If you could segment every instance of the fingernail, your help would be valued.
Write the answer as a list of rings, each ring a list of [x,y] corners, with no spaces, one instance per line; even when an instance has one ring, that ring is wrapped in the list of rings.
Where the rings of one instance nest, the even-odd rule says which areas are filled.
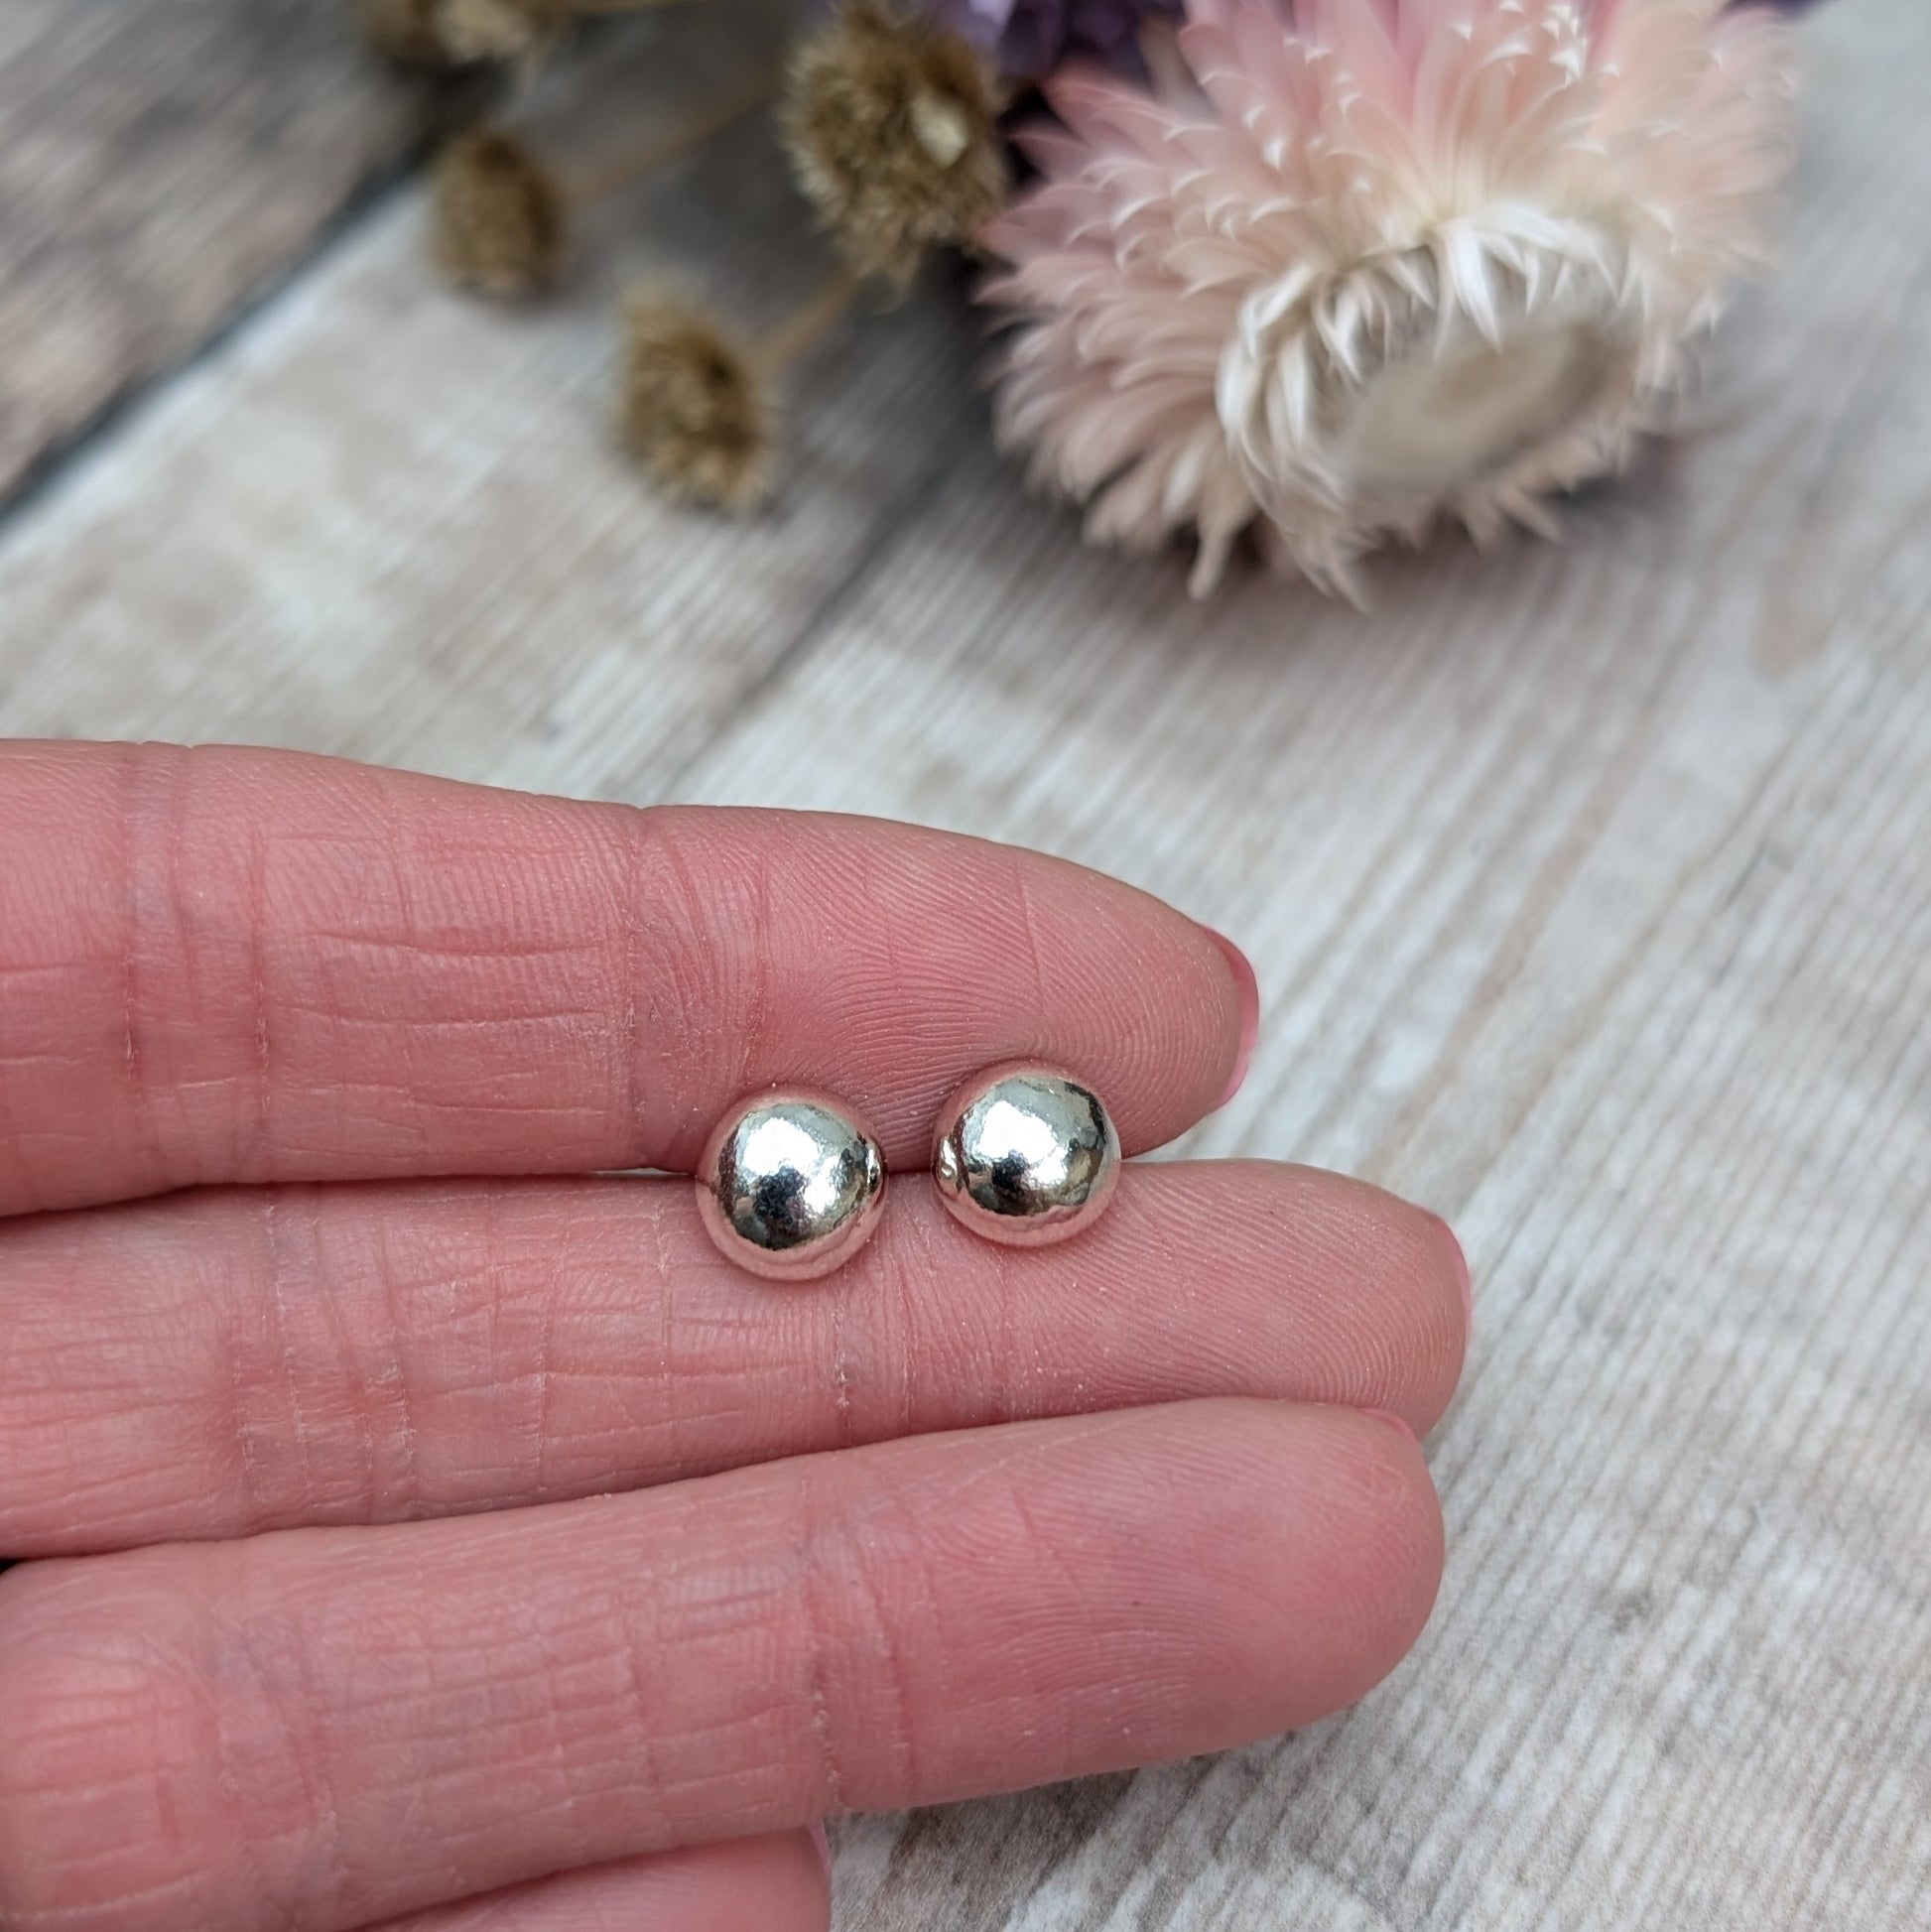
[[[1419,1447],[1419,1438],[1411,1426],[1400,1416],[1390,1411],[1378,1409],[1366,1409],[1361,1413],[1388,1426],[1402,1436],[1410,1443]]]
[[[812,1824],[809,1829],[810,1835],[823,1863],[828,1879],[832,1878],[834,1871],[834,1863],[825,1826],[822,1822]]]
[[[1257,1043],[1260,1015],[1260,996],[1254,968],[1241,949],[1224,936],[1211,928],[1201,928],[1220,950],[1226,961],[1239,990],[1241,1006],[1241,1029],[1235,1062],[1228,1083],[1216,1105],[1223,1106],[1235,1096],[1244,1082]]]
[[[1425,1210],[1438,1226],[1451,1254],[1458,1288],[1465,1315],[1465,1333],[1473,1333],[1473,1301],[1471,1272],[1463,1247],[1453,1228],[1445,1219]]]

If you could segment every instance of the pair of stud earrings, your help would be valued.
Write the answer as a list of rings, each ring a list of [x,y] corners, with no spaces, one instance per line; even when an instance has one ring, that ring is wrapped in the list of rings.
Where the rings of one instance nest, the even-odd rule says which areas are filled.
[[[821,1278],[851,1258],[874,1231],[883,1210],[886,1171],[876,1138],[844,1102],[807,1090],[777,1090],[740,1102],[712,1129],[695,1181],[701,1217],[719,1251],[748,1271],[769,1280],[793,1282]],[[984,1071],[956,1091],[941,1116],[934,1140],[933,1175],[942,1199],[957,1221],[1001,1245],[1036,1246],[1063,1240],[1083,1230],[1102,1212],[1117,1179],[1121,1145],[1098,1095],[1064,1072],[1031,1063],[1011,1063]]]

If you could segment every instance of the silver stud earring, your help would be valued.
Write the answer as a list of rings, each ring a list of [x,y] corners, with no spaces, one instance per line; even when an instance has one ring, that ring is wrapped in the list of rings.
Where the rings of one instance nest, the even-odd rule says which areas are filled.
[[[886,1168],[875,1136],[841,1101],[808,1090],[779,1090],[742,1100],[719,1121],[707,1142],[696,1177],[699,1212],[708,1234],[721,1252],[750,1273],[778,1283],[813,1280],[832,1272],[858,1251],[874,1232],[883,1208]]]
[[[1117,1181],[1121,1157],[1117,1133],[1098,1095],[1075,1079],[1050,1067],[1014,1062],[979,1074],[956,1092],[942,1115],[935,1138],[933,1168],[940,1195],[955,1218],[978,1235],[1008,1246],[1039,1246],[1067,1239],[1091,1225],[1103,1211]]]

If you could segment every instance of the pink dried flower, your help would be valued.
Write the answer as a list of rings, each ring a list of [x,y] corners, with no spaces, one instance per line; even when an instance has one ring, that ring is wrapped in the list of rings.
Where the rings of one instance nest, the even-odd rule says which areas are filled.
[[[1191,0],[1179,56],[1149,92],[1097,72],[1064,74],[1047,92],[1064,123],[1023,137],[1044,175],[990,227],[987,245],[1010,265],[985,291],[1021,324],[1002,353],[995,413],[1003,443],[1030,451],[1035,478],[1089,504],[1094,538],[1148,548],[1189,524],[1198,531],[1197,594],[1216,584],[1232,540],[1251,525],[1272,561],[1347,589],[1352,560],[1389,535],[1416,541],[1445,513],[1484,540],[1508,519],[1547,529],[1546,496],[1622,465],[1688,374],[1688,343],[1714,321],[1731,279],[1765,265],[1768,221],[1791,152],[1793,90],[1788,32],[1771,11],[1724,12],[1723,0]]]

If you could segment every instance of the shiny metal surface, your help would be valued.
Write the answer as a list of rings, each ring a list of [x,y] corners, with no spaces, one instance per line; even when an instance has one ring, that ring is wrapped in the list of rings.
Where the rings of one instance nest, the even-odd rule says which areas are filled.
[[[883,1208],[886,1169],[876,1139],[842,1102],[822,1094],[788,1090],[751,1096],[731,1109],[713,1130],[701,1159],[696,1184],[701,1217],[715,1245],[736,1264],[766,1280],[795,1282],[820,1278],[838,1267],[861,1247],[875,1229]]]
[[[986,1070],[957,1092],[943,1113],[935,1139],[933,1171],[942,1198],[956,1218],[978,1234],[1006,1245],[1035,1246],[1067,1239],[1083,1230],[1101,1214],[1117,1180],[1121,1157],[1118,1136],[1100,1099],[1089,1089],[1063,1073],[1039,1065],[1013,1064]]]

